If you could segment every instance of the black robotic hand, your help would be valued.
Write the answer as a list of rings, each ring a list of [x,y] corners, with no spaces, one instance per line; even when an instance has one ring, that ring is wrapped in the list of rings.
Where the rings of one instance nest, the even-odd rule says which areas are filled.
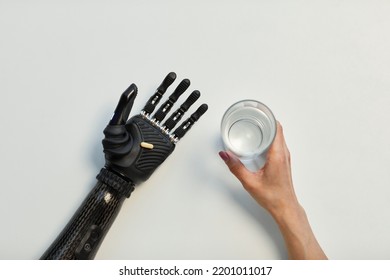
[[[186,120],[175,130],[173,130],[190,106],[200,97],[200,92],[196,90],[192,92],[180,107],[164,122],[164,119],[180,96],[185,92],[190,85],[190,81],[186,78],[181,82],[169,97],[153,115],[152,114],[155,108],[168,88],[176,80],[176,74],[171,71],[166,77],[156,91],[151,97],[140,114],[134,116],[127,121],[135,98],[137,94],[137,87],[133,84],[122,94],[112,119],[104,131],[105,136],[103,143],[107,169],[120,175],[134,184],[138,184],[148,179],[155,170],[173,151],[177,142],[207,110],[207,105],[203,104]]]
[[[163,123],[164,119],[175,103],[190,85],[189,79],[184,79],[156,112],[152,115],[154,110],[169,86],[176,80],[176,73],[169,73],[145,106],[141,113],[128,119],[134,100],[137,94],[137,87],[133,84],[122,94],[114,114],[104,132],[105,136],[103,143],[106,163],[97,176],[98,181],[61,233],[41,257],[41,259],[93,259],[97,252],[104,238],[115,219],[126,197],[129,197],[135,185],[147,180],[155,170],[173,151],[177,142],[182,138],[191,127],[207,110],[207,105],[203,104],[175,130],[173,130],[188,109],[201,96],[198,90],[193,91],[180,107]]]

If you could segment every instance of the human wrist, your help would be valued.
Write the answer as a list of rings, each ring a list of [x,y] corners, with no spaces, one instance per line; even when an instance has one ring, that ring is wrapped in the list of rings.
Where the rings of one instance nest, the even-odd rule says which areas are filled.
[[[294,225],[292,224],[301,223],[308,219],[307,218],[305,211],[301,205],[297,202],[293,202],[295,203],[290,203],[290,204],[283,207],[281,207],[270,212],[273,217],[278,225],[283,228],[288,228],[292,226]]]

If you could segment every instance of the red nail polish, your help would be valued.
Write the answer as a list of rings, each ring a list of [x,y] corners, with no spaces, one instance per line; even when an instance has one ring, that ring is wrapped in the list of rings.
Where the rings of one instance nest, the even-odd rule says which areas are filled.
[[[221,151],[220,150],[219,155],[226,163],[227,159],[228,161],[230,157],[229,157],[228,153],[225,152],[225,151]]]

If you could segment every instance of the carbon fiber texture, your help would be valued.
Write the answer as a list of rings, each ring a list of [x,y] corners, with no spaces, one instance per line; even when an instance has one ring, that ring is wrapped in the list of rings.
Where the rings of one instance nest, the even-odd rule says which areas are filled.
[[[61,260],[82,259],[92,259],[94,258],[101,243],[116,217],[123,203],[125,196],[119,194],[119,192],[102,182],[98,181],[97,183],[66,226],[57,238],[41,257],[41,259],[54,259]]]

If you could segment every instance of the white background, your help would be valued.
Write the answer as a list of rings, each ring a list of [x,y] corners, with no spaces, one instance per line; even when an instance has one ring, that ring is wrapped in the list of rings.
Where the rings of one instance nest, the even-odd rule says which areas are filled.
[[[267,104],[284,127],[286,140],[292,155],[293,177],[297,194],[308,215],[317,238],[329,257],[335,259],[390,259],[390,171],[389,126],[390,86],[390,1],[302,1],[23,1],[0,1],[0,101],[1,146],[0,259],[38,259],[60,232],[95,183],[94,178],[104,164],[101,142],[102,131],[110,118],[122,91],[133,81],[140,89],[132,112],[138,112],[168,72],[175,71],[179,79],[188,78],[193,82],[189,90],[198,89],[202,92],[201,102],[208,102],[209,110],[178,145],[170,158],[127,200],[98,253],[96,259],[275,259],[286,258],[286,251],[277,227],[270,216],[255,204],[229,172],[217,153],[221,148],[219,129],[220,120],[227,107],[241,99],[252,98]]]

